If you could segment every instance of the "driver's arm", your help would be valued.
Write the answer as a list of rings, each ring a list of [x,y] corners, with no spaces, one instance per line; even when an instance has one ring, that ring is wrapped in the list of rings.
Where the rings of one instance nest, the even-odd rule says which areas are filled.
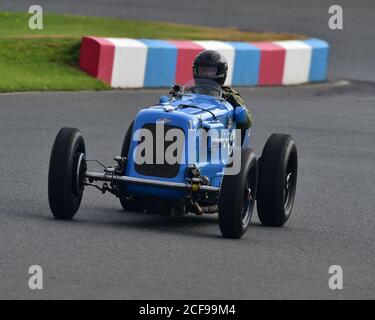
[[[235,90],[231,88],[223,86],[223,97],[235,108],[239,106],[243,106],[246,107],[245,102],[239,93]],[[247,109],[247,120],[246,128],[250,128],[252,125],[253,117],[251,112]]]

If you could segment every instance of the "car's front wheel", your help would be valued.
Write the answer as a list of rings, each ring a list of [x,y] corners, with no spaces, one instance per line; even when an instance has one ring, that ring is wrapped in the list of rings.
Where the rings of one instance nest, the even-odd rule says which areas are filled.
[[[235,175],[224,174],[220,191],[219,200],[219,227],[224,238],[241,238],[247,229],[252,215],[256,199],[258,175],[258,166],[257,159],[254,152],[250,149],[244,148],[241,151],[241,167],[239,173]]]
[[[86,168],[85,153],[85,144],[82,136],[79,130],[74,128],[62,128],[58,134],[53,145],[50,159],[48,181],[48,195],[50,208],[54,217],[58,219],[72,219],[79,209],[83,193]]]

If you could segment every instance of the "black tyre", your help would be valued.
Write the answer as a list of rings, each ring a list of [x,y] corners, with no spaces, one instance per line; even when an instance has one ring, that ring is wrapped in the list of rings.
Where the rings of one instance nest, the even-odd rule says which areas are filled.
[[[296,143],[290,135],[278,134],[272,134],[267,141],[262,153],[260,161],[259,184],[257,202],[257,209],[259,218],[262,224],[266,226],[283,226],[289,218],[291,213],[294,201],[296,189],[298,162]]]
[[[120,203],[122,207],[125,211],[132,211],[139,212],[144,210],[144,204],[141,198],[135,197],[130,195],[125,197],[120,197]],[[121,157],[127,157],[128,159],[129,153],[130,145],[132,137],[132,133],[134,124],[133,120],[127,131],[122,145],[121,152]]]
[[[86,171],[85,152],[85,144],[82,136],[79,130],[74,128],[62,128],[59,132],[54,142],[50,158],[48,182],[48,195],[50,208],[54,217],[58,219],[72,219],[79,208],[81,201],[84,187],[83,183]]]
[[[258,172],[258,164],[255,154],[251,149],[243,148],[241,151],[241,167],[240,172],[236,175],[224,175],[219,196],[219,227],[224,238],[241,238],[247,229],[251,218],[255,203],[257,190]]]

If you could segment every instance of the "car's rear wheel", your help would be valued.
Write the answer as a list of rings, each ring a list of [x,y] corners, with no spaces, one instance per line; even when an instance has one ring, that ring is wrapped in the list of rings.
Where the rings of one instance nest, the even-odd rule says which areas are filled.
[[[243,148],[241,151],[241,168],[239,173],[235,175],[224,175],[220,191],[219,200],[219,227],[224,238],[241,238],[247,229],[251,218],[255,203],[257,190],[258,172],[258,164],[255,154],[251,149]]]
[[[278,134],[272,134],[267,141],[262,153],[260,161],[259,184],[257,202],[257,209],[259,218],[262,224],[266,226],[283,226],[289,218],[291,214],[295,196],[296,189],[298,164],[296,143],[290,135]]]
[[[86,168],[85,153],[85,144],[82,136],[79,130],[74,128],[62,128],[58,134],[53,145],[50,159],[48,181],[48,195],[50,208],[54,217],[58,219],[72,219],[79,209],[83,193]]]
[[[136,196],[130,195],[123,195],[120,199],[120,203],[122,207],[125,211],[130,211],[139,212],[144,210],[144,204],[141,198]],[[133,120],[130,125],[125,135],[121,150],[121,157],[125,157],[128,158],[129,156],[129,151],[132,137],[132,133],[134,124],[134,120]]]

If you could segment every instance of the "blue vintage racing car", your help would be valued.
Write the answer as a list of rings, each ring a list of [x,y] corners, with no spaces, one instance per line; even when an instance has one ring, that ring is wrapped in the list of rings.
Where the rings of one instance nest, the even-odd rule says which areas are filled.
[[[92,186],[104,192],[109,192],[118,197],[124,210],[153,213],[177,217],[190,213],[198,215],[218,213],[219,227],[224,238],[240,238],[247,229],[256,203],[258,215],[262,224],[268,226],[283,226],[291,214],[295,195],[297,178],[297,151],[295,142],[291,136],[283,134],[273,134],[268,138],[259,160],[251,148],[250,130],[241,129],[241,122],[246,121],[246,107],[234,107],[222,97],[222,88],[215,83],[208,81],[195,81],[182,86],[175,86],[173,97],[162,96],[157,104],[139,112],[126,133],[120,155],[114,158],[115,164],[109,167],[103,167],[103,172],[92,172],[89,168],[92,160],[87,159],[84,140],[79,130],[75,128],[62,128],[55,139],[50,158],[48,192],[50,208],[56,219],[72,219],[79,209],[83,192],[86,187]]]

